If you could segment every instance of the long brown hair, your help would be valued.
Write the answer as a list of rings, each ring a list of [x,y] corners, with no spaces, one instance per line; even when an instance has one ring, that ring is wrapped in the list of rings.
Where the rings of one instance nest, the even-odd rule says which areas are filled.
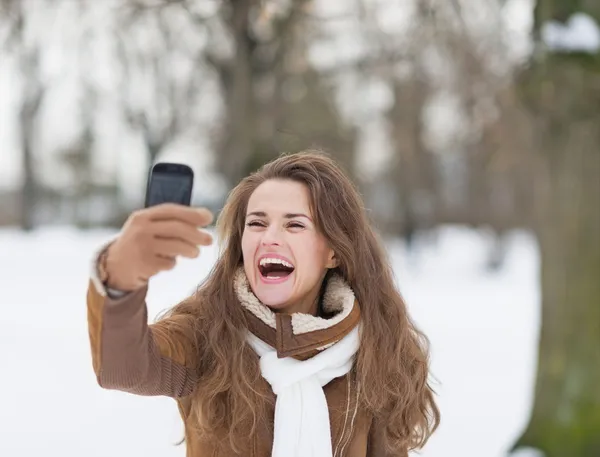
[[[217,222],[221,253],[209,276],[191,299],[173,308],[166,316],[174,320],[179,331],[193,341],[197,350],[199,380],[190,411],[196,420],[199,431],[229,445],[239,451],[263,418],[268,397],[257,388],[261,377],[257,359],[246,341],[247,322],[233,288],[234,274],[243,263],[241,243],[248,200],[255,189],[266,180],[291,180],[305,184],[309,191],[312,214],[317,227],[329,242],[339,262],[337,272],[344,277],[354,291],[361,309],[362,321],[362,338],[355,365],[356,377],[361,386],[361,405],[385,424],[389,451],[422,447],[439,423],[439,414],[429,382],[428,341],[410,320],[403,300],[395,286],[393,272],[381,243],[371,225],[360,194],[339,166],[329,156],[317,151],[283,155],[244,179],[232,190]]]

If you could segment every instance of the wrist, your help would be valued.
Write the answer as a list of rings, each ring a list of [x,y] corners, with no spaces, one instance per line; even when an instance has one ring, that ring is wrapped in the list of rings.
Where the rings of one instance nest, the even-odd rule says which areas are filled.
[[[147,285],[142,280],[138,280],[133,283],[129,281],[124,281],[121,279],[125,276],[114,272],[118,270],[114,258],[111,254],[110,245],[107,249],[103,259],[105,272],[106,271],[104,283],[106,288],[117,292],[128,293],[136,291]]]
[[[115,281],[115,276],[110,274],[109,263],[109,254],[112,243],[99,254],[97,267],[99,279],[107,290],[112,295],[122,295],[127,293],[134,289],[129,290],[126,286]]]

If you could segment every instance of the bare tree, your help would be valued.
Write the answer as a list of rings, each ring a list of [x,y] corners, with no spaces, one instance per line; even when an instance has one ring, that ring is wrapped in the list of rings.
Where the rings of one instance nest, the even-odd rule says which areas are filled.
[[[34,149],[37,116],[47,87],[40,74],[40,48],[39,42],[28,38],[29,27],[27,11],[28,2],[21,0],[1,0],[0,5],[0,15],[3,19],[5,32],[3,46],[4,50],[15,58],[21,78],[22,88],[18,118],[20,131],[19,135],[21,150],[23,177],[21,195],[21,227],[25,230],[33,230],[35,223],[35,210],[38,197],[38,187],[36,177]]]
[[[211,42],[208,51],[208,59],[219,78],[224,104],[223,122],[215,139],[215,144],[218,168],[230,183],[235,183],[249,170],[275,153],[275,145],[268,140],[274,136],[283,106],[282,91],[285,75],[284,61],[294,42],[294,25],[298,18],[298,12],[305,0],[284,5],[280,11],[272,14],[261,2],[249,0],[225,2],[221,8],[218,23],[212,23],[214,40],[225,39],[231,44],[226,50],[215,41]]]
[[[187,129],[193,129],[196,119],[188,111],[199,104],[198,94],[206,85],[207,79],[215,76],[220,90],[221,110],[214,128],[208,129],[215,154],[215,167],[231,186],[247,173],[282,152],[314,147],[326,148],[340,157],[352,156],[353,135],[341,123],[328,89],[320,79],[320,74],[307,65],[307,40],[304,34],[305,8],[311,2],[304,0],[291,2],[250,0],[221,2],[176,0],[151,3],[137,0],[129,5],[122,17],[119,45],[121,60],[126,71],[123,88],[123,99],[127,101],[126,117],[134,128],[143,133],[151,161],[171,141]],[[173,24],[183,23],[199,32],[202,45],[187,51],[189,60],[194,62],[195,68],[187,82],[173,79],[169,73],[169,56],[182,46],[178,37],[181,25],[174,31]],[[152,91],[157,96],[151,107],[137,104],[129,95],[138,88],[142,75],[150,75]],[[156,46],[147,46],[148,36],[141,39],[136,29],[154,30]],[[175,14],[185,15],[184,20],[172,21]]]
[[[337,118],[337,113],[327,90],[316,71],[307,64],[306,32],[304,11],[309,2],[305,0],[290,2],[245,0],[221,2],[217,16],[207,21],[202,14],[199,21],[208,27],[210,37],[205,58],[219,79],[223,103],[223,111],[220,125],[214,132],[213,142],[217,167],[231,186],[246,174],[284,151],[293,151],[310,147],[321,147],[343,156],[341,149],[348,150],[346,140],[350,138]],[[319,119],[320,124],[310,121]]]
[[[198,113],[202,103],[202,85],[207,74],[203,46],[196,43],[203,41],[202,37],[205,32],[204,19],[190,13],[188,2],[172,1],[150,5],[140,2],[126,3],[118,12],[116,31],[116,43],[122,69],[122,76],[120,85],[122,105],[126,120],[133,130],[140,133],[146,146],[149,162],[153,163],[168,145],[185,134],[197,131],[199,126]]]

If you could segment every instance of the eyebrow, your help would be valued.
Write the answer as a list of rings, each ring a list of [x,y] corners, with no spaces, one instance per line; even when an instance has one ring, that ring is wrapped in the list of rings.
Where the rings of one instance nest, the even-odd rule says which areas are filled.
[[[313,220],[308,216],[302,213],[286,213],[283,218],[290,219],[302,217],[303,217],[311,221]],[[266,213],[262,211],[254,211],[256,212],[251,212],[246,215],[246,217],[252,216],[263,217],[267,217]]]

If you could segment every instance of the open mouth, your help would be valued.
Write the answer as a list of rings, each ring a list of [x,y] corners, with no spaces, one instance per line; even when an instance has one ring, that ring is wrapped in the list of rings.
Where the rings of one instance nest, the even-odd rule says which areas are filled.
[[[295,267],[290,263],[282,259],[276,258],[267,258],[269,257],[260,259],[258,268],[261,275],[266,279],[275,280],[282,279],[287,277],[294,271]]]

